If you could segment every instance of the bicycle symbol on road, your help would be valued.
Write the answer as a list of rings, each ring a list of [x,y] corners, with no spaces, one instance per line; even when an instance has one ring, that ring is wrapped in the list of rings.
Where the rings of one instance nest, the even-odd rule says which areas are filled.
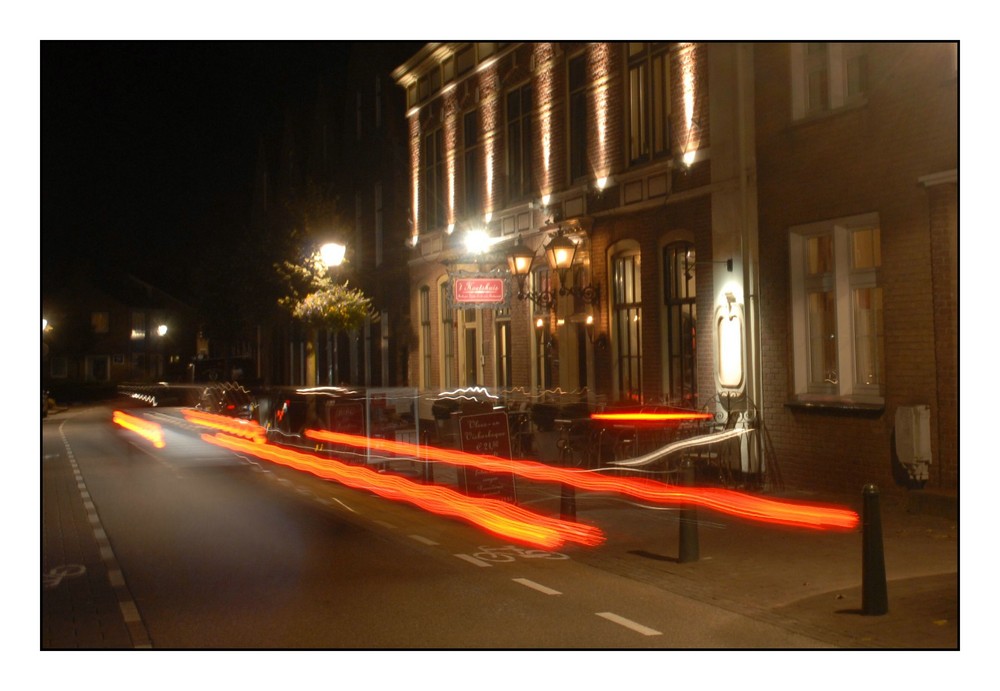
[[[62,583],[65,579],[77,577],[83,575],[86,571],[86,566],[73,564],[74,565],[60,565],[49,570],[49,572],[42,575],[43,589],[51,589],[56,587]]]
[[[569,559],[568,555],[536,549],[527,549],[511,545],[502,547],[492,548],[485,546],[479,546],[479,552],[473,553],[473,557],[482,561],[500,563],[513,562],[516,558],[562,560]]]

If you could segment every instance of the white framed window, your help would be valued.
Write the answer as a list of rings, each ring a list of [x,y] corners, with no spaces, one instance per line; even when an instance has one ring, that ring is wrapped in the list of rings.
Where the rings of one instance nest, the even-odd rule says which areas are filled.
[[[802,399],[841,399],[847,402],[884,403],[885,365],[883,313],[883,292],[880,276],[881,259],[879,218],[873,213],[793,227],[790,232],[791,289],[795,396]]]
[[[863,103],[868,89],[868,61],[865,43],[811,43],[791,43],[792,107],[792,117],[796,120],[818,115],[852,105]]]

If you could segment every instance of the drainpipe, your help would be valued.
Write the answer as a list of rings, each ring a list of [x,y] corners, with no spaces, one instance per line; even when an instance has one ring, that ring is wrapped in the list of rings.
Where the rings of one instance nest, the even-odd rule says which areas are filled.
[[[739,183],[743,231],[740,235],[743,272],[744,309],[746,313],[745,350],[748,367],[747,392],[748,401],[752,403],[757,416],[755,423],[758,429],[762,429],[764,420],[763,399],[763,381],[760,335],[760,318],[761,306],[759,298],[759,245],[755,145],[754,101],[753,44],[743,43],[738,46],[736,53],[739,160],[740,179]],[[751,435],[760,469],[763,464],[763,446],[761,434]]]

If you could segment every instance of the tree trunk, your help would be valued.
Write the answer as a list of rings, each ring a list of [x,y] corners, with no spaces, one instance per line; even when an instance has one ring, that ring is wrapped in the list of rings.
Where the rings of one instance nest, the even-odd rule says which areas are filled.
[[[313,387],[318,385],[317,374],[317,352],[318,330],[314,327],[309,327],[307,331],[307,339],[305,345],[305,380],[304,385],[307,387]]]

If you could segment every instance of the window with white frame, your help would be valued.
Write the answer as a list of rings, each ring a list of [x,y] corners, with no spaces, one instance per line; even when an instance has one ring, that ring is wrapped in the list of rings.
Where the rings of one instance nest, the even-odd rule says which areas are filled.
[[[839,398],[849,401],[883,403],[885,379],[883,308],[883,291],[880,278],[881,256],[878,214],[865,214],[846,218],[793,227],[790,233],[790,245],[795,395],[800,398]]]
[[[793,119],[801,119],[863,102],[868,88],[868,61],[865,43],[812,43],[792,43],[791,49],[792,99]]]

